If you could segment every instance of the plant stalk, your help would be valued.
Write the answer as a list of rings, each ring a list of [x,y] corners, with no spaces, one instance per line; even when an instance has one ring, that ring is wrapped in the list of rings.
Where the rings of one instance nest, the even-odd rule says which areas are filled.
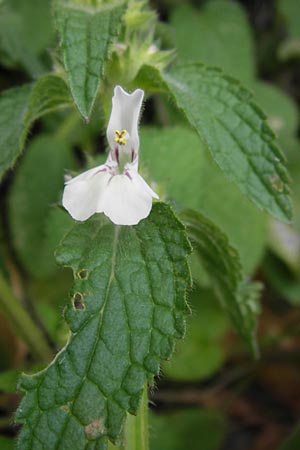
[[[149,442],[148,419],[148,386],[146,382],[144,389],[139,410],[137,416],[134,416],[128,413],[124,432],[124,450],[149,450]],[[121,448],[109,443],[108,450],[121,450]]]

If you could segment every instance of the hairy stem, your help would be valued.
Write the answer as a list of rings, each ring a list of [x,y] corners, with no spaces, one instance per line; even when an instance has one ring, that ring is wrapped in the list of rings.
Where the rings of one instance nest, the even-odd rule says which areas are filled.
[[[0,274],[0,308],[3,312],[13,327],[16,333],[28,346],[33,355],[38,361],[45,362],[49,362],[52,352],[44,336],[27,312],[14,295],[9,285],[1,272]]]

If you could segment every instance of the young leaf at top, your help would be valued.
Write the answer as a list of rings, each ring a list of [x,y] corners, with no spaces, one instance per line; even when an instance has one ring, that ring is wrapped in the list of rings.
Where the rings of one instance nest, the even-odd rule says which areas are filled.
[[[259,308],[253,308],[251,304],[256,298],[257,289],[250,289],[248,283],[246,286],[242,280],[241,266],[238,254],[234,248],[230,245],[227,238],[212,222],[202,215],[195,211],[191,210],[187,210],[181,214],[181,218],[187,227],[188,234],[197,251],[205,269],[211,278],[222,305],[229,315],[236,329],[240,335],[247,343],[254,354],[256,354],[256,347],[255,336],[256,322],[255,318]]]
[[[67,74],[71,92],[79,111],[86,121],[89,119],[98,90],[103,73],[104,65],[109,53],[110,44],[119,32],[122,24],[122,17],[125,11],[125,2],[119,2],[109,5],[103,5],[97,8],[84,8],[77,4],[71,2],[57,1],[55,9],[55,19],[57,28],[60,35],[63,59],[64,64]]]
[[[66,84],[61,78],[54,75],[48,75],[38,80],[35,84],[29,84],[7,90],[0,95],[0,179],[7,170],[12,167],[23,149],[28,131],[32,122],[41,116],[56,109],[66,107],[70,105],[70,98]]]
[[[24,376],[21,381],[21,388],[26,394],[17,413],[17,420],[24,423],[19,439],[18,448],[24,450],[44,447],[49,449],[98,450],[106,448],[107,438],[118,444],[127,411],[136,414],[145,382],[159,372],[160,360],[169,357],[173,350],[175,338],[181,338],[185,329],[185,316],[188,310],[185,300],[186,289],[190,286],[190,274],[186,259],[191,249],[182,225],[166,204],[156,203],[149,217],[133,227],[115,226],[102,215],[96,215],[84,223],[75,223],[71,231],[64,237],[57,251],[57,259],[60,264],[72,268],[75,279],[71,300],[65,311],[65,317],[71,329],[71,335],[67,344],[47,369],[33,376]]]
[[[275,136],[266,121],[265,115],[252,100],[252,95],[235,80],[223,74],[221,70],[207,67],[200,63],[188,63],[175,66],[169,73],[162,73],[153,67],[145,66],[141,69],[136,82],[144,88],[170,92],[190,123],[198,133],[203,143],[211,153],[215,161],[229,179],[235,182],[243,193],[251,199],[258,207],[267,211],[280,220],[288,222],[292,215],[288,183],[289,179],[283,155],[274,142]]]

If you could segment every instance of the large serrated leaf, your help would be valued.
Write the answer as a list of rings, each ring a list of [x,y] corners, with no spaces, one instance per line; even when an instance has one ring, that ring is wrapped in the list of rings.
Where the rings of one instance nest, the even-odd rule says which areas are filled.
[[[154,205],[149,217],[133,227],[116,227],[102,215],[97,215],[86,222],[76,224],[63,240],[57,252],[57,260],[62,265],[72,267],[76,279],[72,293],[72,298],[65,311],[65,317],[71,329],[71,335],[68,343],[46,370],[31,377],[23,377],[20,388],[26,392],[17,415],[18,421],[24,423],[19,439],[18,448],[24,450],[44,447],[50,450],[65,450],[100,449],[105,448],[107,437],[114,442],[118,442],[127,411],[136,414],[145,381],[152,378],[159,370],[160,359],[168,358],[173,351],[174,339],[182,337],[185,328],[184,319],[186,313],[185,292],[190,283],[190,275],[185,256],[191,251],[183,225],[177,220],[168,206],[159,203]]]
[[[7,170],[12,167],[23,149],[28,131],[32,122],[42,115],[59,108],[67,107],[70,103],[70,99],[66,84],[61,78],[54,75],[48,75],[38,80],[35,84],[30,84],[8,90],[2,93],[0,99],[0,179]]]
[[[257,288],[251,289],[242,280],[242,275],[240,262],[238,254],[228,241],[227,237],[207,218],[193,210],[187,210],[181,214],[181,218],[186,225],[188,234],[200,257],[204,267],[211,278],[222,305],[229,315],[236,329],[240,335],[247,343],[252,352],[256,355],[256,345],[255,338],[256,322],[255,318],[258,312],[258,308],[252,307],[257,298],[256,294]]]
[[[58,2],[55,12],[56,25],[60,35],[64,65],[66,70],[71,91],[75,102],[82,116],[87,120],[89,119],[103,74],[104,64],[108,56],[110,44],[120,30],[122,23],[122,16],[125,11],[125,6],[124,2],[108,5],[103,5],[97,8],[83,8],[71,2],[63,2]]]
[[[211,153],[215,161],[228,178],[235,182],[243,193],[253,201],[258,207],[267,211],[278,219],[289,222],[292,215],[288,184],[289,180],[284,158],[280,150],[275,144],[275,135],[267,124],[266,117],[252,99],[252,95],[235,80],[225,75],[219,69],[207,67],[200,63],[187,63],[175,66],[169,73],[163,73],[150,66],[144,66],[138,76],[136,82],[141,85],[151,89],[170,92],[190,123],[198,133],[203,143]]]

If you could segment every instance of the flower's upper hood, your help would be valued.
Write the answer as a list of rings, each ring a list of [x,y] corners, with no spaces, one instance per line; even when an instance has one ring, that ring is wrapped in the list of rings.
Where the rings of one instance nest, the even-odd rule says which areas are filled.
[[[139,149],[138,125],[141,107],[144,95],[144,91],[140,89],[137,89],[131,94],[124,91],[121,86],[116,86],[114,90],[114,95],[112,99],[112,109],[107,129],[107,139],[111,149],[115,149],[117,143],[116,140],[116,131],[122,132],[123,130],[127,132],[126,140],[126,144],[137,153]]]

